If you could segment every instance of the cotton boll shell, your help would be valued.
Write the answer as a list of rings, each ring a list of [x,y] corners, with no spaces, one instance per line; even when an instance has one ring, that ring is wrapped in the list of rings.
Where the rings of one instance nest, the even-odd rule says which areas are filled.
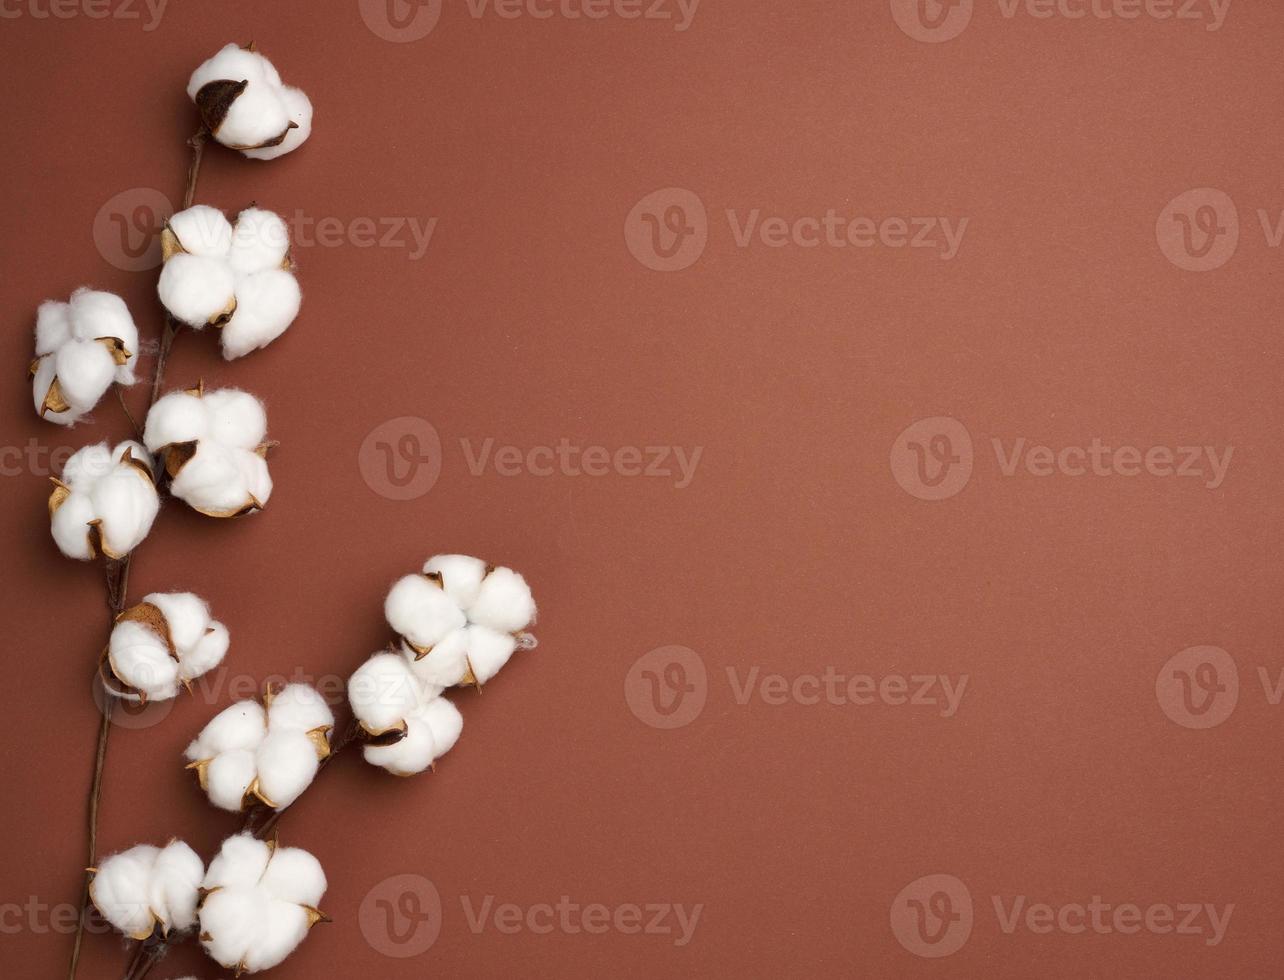
[[[388,653],[374,655],[350,677],[348,687],[349,700],[355,716],[368,733],[377,735],[404,728],[404,718],[417,706],[420,697],[417,681],[403,658],[395,654]]]
[[[184,391],[164,395],[149,410],[144,429],[144,443],[151,452],[159,452],[163,447],[203,439],[209,432],[209,419],[202,398]]]
[[[517,639],[510,633],[503,633],[475,623],[468,628],[468,655],[473,674],[478,684],[484,684],[491,680],[508,661],[517,647]]]
[[[263,740],[267,722],[265,709],[255,701],[241,701],[226,708],[212,719],[186,750],[186,758],[194,761],[209,759],[218,754],[240,749],[253,750]]]
[[[245,275],[270,269],[280,269],[285,261],[290,248],[290,238],[288,226],[280,216],[268,210],[252,207],[241,212],[237,218],[228,253],[228,259],[234,271],[238,274]]]
[[[271,160],[297,149],[310,137],[313,118],[313,107],[308,97],[299,89],[286,86],[281,91],[281,96],[287,108],[291,120],[295,125],[278,145],[242,151],[245,156],[261,160]]]
[[[221,389],[204,394],[203,401],[209,420],[208,435],[223,445],[252,451],[263,442],[267,431],[266,412],[262,402],[255,396],[237,389]]]
[[[395,583],[385,600],[385,615],[390,626],[413,646],[421,651],[430,649],[447,636],[450,632],[463,626],[467,620],[464,613],[434,581],[422,575],[407,575]]]
[[[471,606],[476,600],[487,573],[487,564],[478,558],[462,555],[438,555],[431,558],[424,566],[424,573],[435,573],[440,576],[441,586],[456,604],[465,609]]]
[[[221,340],[224,359],[231,360],[266,346],[279,337],[295,321],[301,306],[301,290],[294,275],[282,269],[269,269],[244,276],[237,281],[237,310],[222,330]]]
[[[108,656],[113,674],[120,682],[138,692],[149,701],[167,700],[178,694],[179,666],[162,637],[143,623],[135,621],[120,621],[115,624],[109,637]],[[131,696],[129,700],[141,700]]]
[[[258,797],[276,810],[282,809],[293,803],[311,783],[318,770],[319,761],[315,745],[305,732],[293,730],[271,731],[259,747],[256,755]]]
[[[183,251],[199,257],[220,258],[227,256],[232,245],[233,227],[221,210],[205,205],[196,205],[172,216],[167,223],[167,227]]]
[[[195,923],[200,888],[205,872],[204,866],[198,855],[185,842],[174,840],[157,854],[152,870],[151,893],[152,899],[151,908],[168,930],[185,930]]]
[[[474,679],[469,665],[469,629],[462,628],[453,631],[426,653],[422,654],[403,645],[403,651],[416,678],[422,683],[438,690],[466,683],[472,683]]]
[[[226,262],[219,259],[182,253],[177,253],[164,263],[158,285],[158,293],[163,306],[178,320],[198,330],[208,324],[225,323],[235,310],[235,283],[232,271]]]
[[[152,872],[159,849],[149,845],[140,845],[124,852],[110,856],[100,863],[90,885],[90,897],[102,916],[117,930],[134,939],[146,939],[154,930],[155,920],[150,907]]]
[[[501,567],[493,570],[483,581],[476,600],[468,609],[469,620],[501,632],[513,633],[522,630],[532,622],[536,613],[536,607],[530,588],[521,575],[511,569]]]
[[[271,697],[267,715],[269,727],[273,730],[305,732],[334,727],[334,717],[330,707],[315,689],[305,684],[290,684]]]
[[[205,789],[212,804],[222,809],[234,812],[242,810],[244,802],[257,776],[256,754],[246,748],[220,753],[207,763],[197,763],[202,788]]]

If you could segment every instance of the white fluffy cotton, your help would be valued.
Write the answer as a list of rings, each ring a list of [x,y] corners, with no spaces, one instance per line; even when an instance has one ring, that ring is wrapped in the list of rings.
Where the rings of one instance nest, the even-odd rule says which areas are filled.
[[[217,141],[254,159],[270,160],[290,152],[304,143],[311,134],[313,110],[310,100],[300,89],[284,85],[278,72],[268,59],[257,52],[229,44],[196,69],[189,81],[186,93],[198,106],[205,124]],[[231,83],[243,83],[238,89]]]
[[[124,557],[147,536],[159,508],[159,498],[155,485],[151,459],[144,447],[136,442],[126,441],[112,449],[105,443],[84,447],[69,458],[50,498],[51,530],[55,542],[66,557],[90,561],[99,551],[111,558]]]
[[[232,388],[206,392],[199,388],[167,394],[151,407],[145,425],[144,440],[149,449],[162,457],[171,476],[170,492],[199,512],[214,517],[242,516],[262,508],[271,496],[272,482],[264,456],[267,425],[265,409],[255,396]]]
[[[270,344],[294,322],[301,306],[301,290],[289,266],[289,232],[284,220],[272,212],[253,207],[241,212],[233,226],[219,210],[199,204],[173,216],[168,222],[167,257],[157,286],[161,302],[174,317],[197,330],[209,324],[218,324],[223,355],[229,361]]]
[[[238,812],[256,800],[275,809],[283,809],[293,803],[314,780],[320,763],[329,753],[329,735],[334,723],[332,711],[318,692],[304,684],[291,684],[268,698],[267,708],[254,701],[237,702],[218,714],[194,740],[185,752],[212,804],[222,809]]]
[[[206,872],[201,859],[187,844],[174,839],[164,849],[142,844],[103,860],[92,877],[90,888],[91,899],[103,917],[117,930],[137,940],[149,938],[158,924],[164,932],[183,931],[193,926],[197,916],[198,892]]]
[[[385,615],[390,625],[403,639],[402,649],[417,677],[426,685],[443,688],[464,684],[485,684],[507,663],[516,649],[533,646],[535,640],[523,632],[536,618],[536,606],[529,586],[521,575],[509,568],[489,566],[480,559],[459,555],[437,555],[425,564],[423,574],[406,576],[394,585],[385,602]]]
[[[35,358],[31,366],[34,408],[39,415],[58,424],[71,425],[92,410],[113,382],[129,386],[135,382],[134,367],[138,344],[137,329],[123,300],[116,295],[83,287],[73,293],[69,302],[45,301],[37,312]]]
[[[113,673],[128,689],[122,695],[132,701],[166,700],[175,697],[180,687],[211,670],[223,661],[229,646],[229,634],[225,625],[212,619],[206,602],[192,593],[152,593],[119,617],[109,637],[108,657]]]
[[[327,886],[325,874],[317,859],[302,849],[274,845],[243,834],[227,839],[205,875],[203,887],[207,893],[199,912],[201,942],[207,953],[226,969],[249,974],[275,967],[297,948],[315,923],[325,918],[318,908]]]
[[[462,717],[453,704],[441,696],[441,688],[426,684],[416,676],[407,657],[394,653],[378,653],[369,659],[349,680],[348,693],[354,715],[368,734],[381,737],[380,742],[401,732],[400,739],[390,744],[369,743],[363,748],[366,760],[397,775],[408,776],[424,771],[454,746],[462,728]]]

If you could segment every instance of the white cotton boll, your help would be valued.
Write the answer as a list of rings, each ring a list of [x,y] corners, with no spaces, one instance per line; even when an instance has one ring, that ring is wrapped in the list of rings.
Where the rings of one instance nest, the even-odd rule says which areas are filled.
[[[144,443],[151,452],[157,452],[166,446],[203,439],[208,435],[210,423],[202,398],[182,391],[165,394],[149,409],[144,428]]]
[[[152,480],[132,466],[118,465],[115,469],[97,482],[90,493],[96,515],[101,522],[99,529],[103,550],[107,555],[125,556],[146,537],[159,510],[159,498]]]
[[[318,907],[327,888],[327,880],[322,867],[318,860],[308,852],[298,848],[288,847],[279,847],[272,856],[259,883],[261,888],[278,900],[314,908]]]
[[[463,626],[467,620],[464,613],[437,584],[421,575],[407,575],[395,583],[385,600],[385,615],[391,627],[415,647],[429,649],[446,637],[450,632]]]
[[[462,729],[462,716],[448,699],[437,697],[422,705],[407,718],[407,732],[404,738],[388,746],[366,745],[363,750],[364,758],[370,763],[402,776],[415,775],[426,770],[455,744]]]
[[[64,468],[63,485],[56,488],[50,501],[52,534],[63,554],[86,561],[95,555],[90,536],[90,524],[97,528],[97,542],[108,557],[124,557],[147,535],[159,508],[159,498],[149,471],[123,459],[128,451],[142,464],[149,462],[146,452],[137,443],[121,443],[114,455],[105,443],[81,449],[70,458]]]
[[[227,257],[233,241],[233,227],[221,210],[205,205],[196,205],[172,216],[167,223],[183,250],[196,256],[218,258]]]
[[[230,636],[227,628],[220,622],[214,621],[207,629],[198,641],[181,657],[180,668],[180,677],[185,680],[190,680],[203,675],[218,666],[225,657],[230,645]]]
[[[70,304],[58,301],[48,300],[40,304],[37,313],[36,338],[36,356],[42,356],[52,353],[73,337],[70,315]]]
[[[191,76],[187,88],[188,98],[194,100],[200,89],[210,82],[221,80],[263,80],[269,77],[273,84],[280,84],[279,76],[266,58],[256,52],[241,47],[231,42],[198,67]]]
[[[248,157],[261,160],[271,160],[297,149],[301,145],[311,136],[313,117],[313,106],[307,95],[299,89],[287,86],[280,91],[291,120],[297,125],[289,130],[284,140],[278,145],[241,151]]]
[[[210,759],[219,754],[241,749],[254,750],[263,739],[267,725],[266,711],[258,702],[246,700],[229,706],[213,718],[186,750],[185,755],[191,762]]]
[[[461,684],[465,679],[469,669],[469,629],[463,628],[450,632],[425,655],[420,656],[417,651],[402,645],[402,651],[417,679],[424,685],[433,688],[434,695],[446,688]]]
[[[96,519],[91,499],[86,494],[72,494],[53,514],[51,520],[52,535],[61,552],[67,557],[80,560],[90,560],[95,556],[89,540],[89,522]]]
[[[56,376],[56,359],[52,356],[45,356],[36,360],[36,370],[33,376],[33,406],[39,415]],[[47,421],[69,426],[80,420],[84,414],[70,407],[63,411],[46,410],[42,417]]]
[[[113,338],[119,340],[127,351],[132,353],[138,350],[138,331],[126,304],[122,298],[112,293],[80,287],[71,296],[68,312],[73,334],[82,340],[96,340],[100,338]]]
[[[124,852],[113,855],[100,862],[90,885],[91,899],[105,920],[117,930],[132,938],[145,938],[151,934],[155,921],[149,905],[152,870],[160,848],[148,845],[140,845]]]
[[[159,297],[165,308],[179,320],[196,329],[202,328],[212,320],[227,312],[233,303],[235,294],[234,276],[228,264],[220,259],[177,252],[164,263],[158,284]]]
[[[70,340],[53,355],[54,369],[61,391],[72,412],[82,416],[94,407],[113,382],[117,368],[111,353],[104,345],[91,340]]]
[[[220,890],[214,891],[206,896],[199,913],[202,945],[210,957],[228,969],[243,973],[246,958],[260,936],[269,926],[268,918],[271,899],[259,893],[251,886],[220,886]],[[210,888],[208,876],[205,887]]]
[[[109,637],[108,654],[112,672],[121,682],[146,696],[148,700],[164,700],[174,697],[178,691],[179,667],[161,637],[152,629],[140,622],[126,620],[115,624]],[[138,701],[137,697],[129,696],[129,700]]]
[[[195,454],[182,467],[171,483],[170,488],[172,494],[200,512],[214,514],[238,510],[249,502],[250,491],[236,450],[232,450],[213,442],[203,440],[198,444]]]
[[[348,687],[349,700],[355,716],[365,729],[372,734],[381,734],[401,727],[405,718],[417,706],[420,696],[417,681],[403,658],[395,654],[387,653],[374,655],[350,677]]]
[[[215,134],[215,138],[221,143],[231,148],[241,150],[255,148],[281,137],[291,122],[288,110],[281,96],[279,87],[252,81],[233,101]]]
[[[205,872],[203,861],[185,842],[174,840],[156,855],[151,878],[151,909],[167,930],[185,931],[195,923],[200,888]]]
[[[468,609],[469,620],[502,632],[516,632],[522,630],[532,622],[536,613],[536,606],[529,586],[520,574],[508,568],[501,567],[493,570],[483,581],[476,600]]]
[[[334,716],[329,706],[319,692],[308,685],[297,683],[288,685],[273,697],[267,714],[269,728],[273,730],[306,732],[321,728],[333,728]]]
[[[150,593],[141,600],[158,608],[167,622],[172,642],[180,652],[191,650],[200,640],[211,620],[208,604],[198,596],[189,592],[175,593]]]
[[[319,768],[319,761],[315,745],[304,732],[295,730],[270,731],[257,750],[255,763],[257,771],[258,785],[261,796],[271,801],[276,809],[282,809],[293,803],[312,782]]]
[[[517,639],[510,633],[501,632],[475,623],[468,628],[468,656],[476,681],[481,684],[485,684],[495,676],[511,657],[517,646]]]
[[[62,477],[63,482],[75,490],[87,490],[99,479],[111,470],[114,463],[111,447],[104,442],[84,447],[73,454],[64,465]]]
[[[273,212],[252,206],[238,214],[228,253],[228,259],[235,273],[243,275],[281,267],[289,251],[290,241],[289,230],[284,220]]]
[[[210,419],[209,434],[214,440],[229,447],[253,450],[263,442],[267,429],[266,412],[262,402],[252,394],[236,389],[221,389],[204,394],[203,403]]]
[[[258,840],[247,834],[239,834],[226,839],[221,846],[219,854],[211,861],[202,886],[207,889],[224,888],[251,888],[257,885],[266,870],[273,851],[265,842]]]
[[[443,697],[438,697],[429,701],[419,709],[415,717],[419,721],[429,726],[432,731],[438,758],[450,751],[456,743],[462,731],[463,719],[457,708],[450,700]]]
[[[232,360],[266,346],[283,334],[297,317],[301,306],[301,290],[297,280],[290,272],[278,268],[268,269],[241,277],[236,285],[237,309],[230,321],[221,330],[221,342],[224,359]]]
[[[218,754],[209,763],[205,770],[205,789],[212,804],[221,809],[236,812],[241,811],[244,798],[257,775],[256,754],[248,749],[239,749]]]
[[[478,558],[462,555],[438,555],[431,558],[424,566],[424,572],[440,574],[442,581],[442,587],[456,604],[465,609],[471,606],[476,600],[486,573],[486,563]]]

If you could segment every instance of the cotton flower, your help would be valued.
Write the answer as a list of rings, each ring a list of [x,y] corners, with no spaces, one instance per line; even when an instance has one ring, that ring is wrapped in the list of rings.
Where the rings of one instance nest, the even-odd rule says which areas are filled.
[[[424,771],[454,746],[462,730],[462,716],[450,701],[440,696],[441,688],[426,684],[417,677],[408,658],[398,653],[378,653],[353,674],[348,685],[349,701],[362,730],[373,740],[362,749],[367,761],[400,776],[408,776]]]
[[[265,442],[267,425],[265,409],[257,398],[237,389],[223,389],[206,392],[201,384],[191,389],[167,394],[153,405],[145,422],[144,441],[150,450],[158,455],[171,479],[170,493],[204,515],[222,518],[242,516],[263,508],[271,495],[272,483],[265,457],[270,445]]]
[[[233,226],[220,210],[199,204],[171,216],[162,233],[163,269],[157,286],[161,302],[175,318],[197,330],[209,325],[219,328],[224,359],[234,359],[270,344],[292,324],[301,306],[301,290],[291,270],[289,232],[285,223],[276,213],[254,207],[242,211]]]
[[[192,73],[186,93],[197,106],[206,128],[218,142],[255,159],[269,160],[290,152],[306,141],[311,132],[313,109],[308,98],[300,89],[284,85],[275,67],[251,46],[247,48],[230,43]]]
[[[124,557],[145,538],[159,509],[159,503],[150,456],[138,442],[126,441],[111,449],[107,442],[85,447],[72,455],[64,466],[61,478],[51,478],[54,485],[49,501],[52,536],[64,555],[80,560],[90,560],[100,553],[114,559]]]
[[[479,559],[460,555],[438,555],[426,562],[422,574],[405,576],[395,584],[385,600],[385,618],[402,639],[402,647],[420,681],[439,688],[486,683],[504,666],[516,649],[534,647],[535,639],[523,631],[535,620],[536,606],[530,589],[522,576],[509,568],[491,566]]]
[[[205,872],[203,862],[190,847],[181,841],[173,840],[164,848],[147,845],[140,845],[106,858],[93,872],[89,891],[91,900],[100,913],[114,928],[136,940],[148,939],[159,925],[163,933],[186,930],[196,922],[199,892]]]
[[[206,602],[192,593],[151,593],[142,602],[122,612],[117,618],[110,635],[105,657],[113,675],[125,688],[124,692],[113,687],[114,692],[130,701],[143,702],[172,699],[177,694],[180,684],[185,686],[221,663],[229,647],[229,632],[223,624],[212,619]]]
[[[253,973],[275,967],[294,951],[317,922],[330,920],[317,908],[328,884],[319,861],[306,851],[257,840],[245,833],[227,839],[209,867],[203,886],[205,896],[199,910],[200,940],[207,953],[224,968],[240,973]]]
[[[138,348],[138,331],[126,306],[118,295],[83,288],[74,291],[69,302],[47,301],[41,304],[37,314],[35,358],[30,365],[35,410],[42,417],[62,425],[71,425],[93,409],[113,382],[125,385],[134,384],[134,358]]]
[[[290,684],[277,693],[265,693],[264,706],[250,699],[233,704],[213,718],[185,752],[212,804],[224,810],[239,811],[259,802],[275,810],[287,808],[312,783],[321,762],[330,754],[329,734],[335,722],[330,708],[314,689],[304,684]]]

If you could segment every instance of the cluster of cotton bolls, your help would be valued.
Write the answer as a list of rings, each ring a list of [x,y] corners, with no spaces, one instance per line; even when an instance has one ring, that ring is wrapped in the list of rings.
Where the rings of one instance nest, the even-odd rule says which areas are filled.
[[[126,689],[113,689],[113,693],[135,703],[175,698],[181,684],[185,686],[221,663],[229,648],[229,634],[225,625],[212,619],[207,602],[192,593],[153,593],[118,616],[111,632],[106,653],[112,674]]]
[[[284,85],[278,72],[269,60],[250,47],[228,44],[195,70],[187,86],[188,97],[196,104],[206,128],[218,142],[251,158],[269,160],[290,152],[306,141],[311,132],[313,108],[309,99],[300,89]]]
[[[256,397],[240,390],[227,389],[205,392],[202,385],[192,389],[170,393],[159,399],[148,413],[144,433],[146,447],[161,458],[171,479],[170,493],[204,515],[223,518],[241,516],[263,508],[273,488],[265,457],[267,425],[265,408]]]
[[[265,695],[265,705],[251,699],[233,704],[216,715],[188,747],[185,754],[214,806],[235,812],[257,803],[281,810],[293,803],[315,778],[320,762],[330,754],[329,736],[334,724],[333,713],[317,691],[305,684],[289,684],[278,692]]]
[[[112,383],[134,384],[134,357],[138,348],[138,331],[125,303],[116,295],[83,287],[73,293],[69,302],[49,301],[42,303],[37,312],[35,357],[30,366],[34,406],[39,416],[62,425],[72,425],[93,409]]]
[[[52,537],[64,555],[80,560],[91,560],[100,552],[112,559],[124,557],[146,537],[160,507],[150,455],[137,442],[125,441],[112,449],[107,442],[84,447],[72,455],[64,465],[61,478],[51,478],[54,485],[49,501]]]
[[[367,761],[402,776],[423,772],[454,745],[462,729],[462,718],[453,704],[441,695],[446,687],[485,684],[505,665],[516,649],[534,647],[534,638],[522,631],[534,621],[536,608],[531,591],[522,576],[510,569],[493,567],[476,558],[459,555],[438,555],[427,561],[422,574],[405,576],[394,585],[385,602],[385,616],[402,639],[398,651],[376,653],[350,677],[348,692],[354,715],[371,741],[363,749]]]
[[[163,848],[147,845],[140,845],[106,858],[93,872],[90,888],[91,900],[105,920],[117,930],[136,940],[148,939],[159,925],[163,933],[186,930],[196,922],[200,888],[205,872],[203,862],[187,844],[175,839]]]
[[[205,896],[199,908],[200,940],[207,953],[224,968],[241,973],[253,973],[275,967],[294,951],[317,922],[329,920],[318,908],[327,886],[325,874],[317,859],[302,849],[281,846],[243,834],[228,838],[210,865],[202,886]]]
[[[233,225],[220,210],[199,204],[171,216],[161,236],[164,264],[158,285],[159,300],[176,319],[198,330],[208,325],[219,327],[223,358],[232,360],[270,344],[292,324],[301,306],[301,290],[290,268],[288,227],[276,213],[254,207],[241,211]]]

